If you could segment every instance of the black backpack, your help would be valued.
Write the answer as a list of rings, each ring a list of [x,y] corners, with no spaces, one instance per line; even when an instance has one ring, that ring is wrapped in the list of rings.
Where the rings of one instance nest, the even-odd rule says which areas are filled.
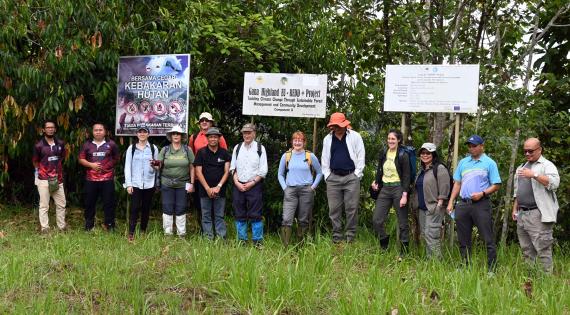
[[[262,153],[262,146],[260,142],[257,142],[257,152],[259,157],[261,157]],[[238,158],[240,149],[243,143],[244,142],[242,142],[238,144],[236,150],[236,159]]]

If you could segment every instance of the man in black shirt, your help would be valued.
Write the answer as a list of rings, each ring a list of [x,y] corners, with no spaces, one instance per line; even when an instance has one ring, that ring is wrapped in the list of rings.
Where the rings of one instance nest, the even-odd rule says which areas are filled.
[[[203,188],[199,191],[201,208],[202,224],[203,233],[211,240],[214,238],[214,231],[213,220],[217,236],[223,239],[226,237],[226,225],[224,220],[225,206],[225,184],[228,179],[231,157],[227,150],[220,147],[219,142],[221,134],[218,128],[212,127],[205,134],[208,140],[208,145],[197,152],[194,163],[196,175]]]

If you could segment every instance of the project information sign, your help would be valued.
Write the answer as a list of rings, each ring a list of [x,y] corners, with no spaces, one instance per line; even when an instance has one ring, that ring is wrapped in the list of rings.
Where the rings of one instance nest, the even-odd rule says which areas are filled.
[[[245,72],[244,77],[243,108],[242,113],[246,115],[276,116],[293,117],[301,117],[324,118],[326,114],[327,80],[327,75],[305,74],[261,73]]]
[[[473,113],[477,112],[478,104],[479,64],[473,65],[387,65],[386,72],[384,106],[384,111],[405,112],[440,112]]]
[[[190,54],[171,54],[169,55],[156,55],[120,57],[118,68],[118,83],[116,105],[116,116],[115,135],[135,135],[139,126],[144,125],[149,127],[151,136],[163,135],[175,125],[179,125],[183,130],[187,130],[188,124],[188,115]]]

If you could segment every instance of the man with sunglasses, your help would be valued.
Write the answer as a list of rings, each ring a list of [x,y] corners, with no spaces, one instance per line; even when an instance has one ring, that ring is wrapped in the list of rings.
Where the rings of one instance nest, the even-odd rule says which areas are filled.
[[[517,221],[517,234],[524,258],[528,263],[533,264],[538,256],[545,272],[552,272],[553,268],[552,258],[553,226],[556,220],[559,207],[555,192],[559,185],[560,179],[557,168],[553,163],[542,156],[542,147],[538,138],[529,138],[524,143],[524,155],[527,161],[517,168],[514,184],[514,201],[512,213],[513,220]]]
[[[496,265],[496,247],[493,227],[492,208],[489,196],[500,189],[501,180],[496,162],[484,153],[484,141],[479,135],[473,135],[464,143],[468,145],[469,155],[460,161],[453,175],[454,183],[453,188],[447,208],[449,214],[455,211],[458,239],[460,246],[460,253],[466,264],[468,264],[472,245],[472,231],[473,225],[477,226],[478,230],[486,245],[487,253],[487,263],[489,272],[493,272]],[[457,197],[458,205],[454,204]]]

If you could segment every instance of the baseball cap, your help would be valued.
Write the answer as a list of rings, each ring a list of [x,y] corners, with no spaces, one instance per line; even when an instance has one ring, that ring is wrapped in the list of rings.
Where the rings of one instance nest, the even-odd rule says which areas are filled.
[[[484,142],[483,138],[478,135],[473,135],[468,138],[468,139],[465,143],[465,144],[469,144],[480,145],[484,143]]]

